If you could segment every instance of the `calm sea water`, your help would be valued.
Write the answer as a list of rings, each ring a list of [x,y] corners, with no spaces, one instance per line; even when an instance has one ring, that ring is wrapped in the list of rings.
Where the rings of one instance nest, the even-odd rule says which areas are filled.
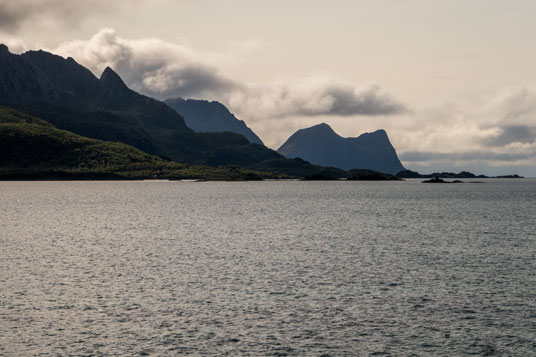
[[[434,185],[417,182],[257,182],[235,183],[134,182],[0,182],[0,355],[204,355],[395,355],[486,355],[535,356],[536,348],[536,180],[486,180],[481,184]]]

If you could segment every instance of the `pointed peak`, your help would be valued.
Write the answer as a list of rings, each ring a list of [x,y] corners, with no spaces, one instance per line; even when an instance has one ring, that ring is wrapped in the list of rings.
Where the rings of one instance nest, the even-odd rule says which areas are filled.
[[[341,138],[329,125],[325,123],[321,123],[310,127],[301,129],[295,132],[289,139],[294,138],[324,138],[322,139],[331,138]]]
[[[332,130],[332,129],[328,124],[324,123],[319,123],[321,124],[314,125],[310,127],[305,129],[306,130],[312,129],[319,130]]]
[[[107,86],[120,87],[128,88],[119,75],[109,67],[106,67],[106,68],[103,72],[100,78],[101,83],[102,83]]]
[[[119,76],[111,67],[107,66],[103,72],[102,71],[101,78],[99,79],[103,80],[108,79],[114,76],[116,77],[120,77]]]
[[[328,124],[324,123],[319,123],[321,124],[318,124],[308,128],[301,130],[318,132],[327,133],[331,133],[336,134],[335,132]]]

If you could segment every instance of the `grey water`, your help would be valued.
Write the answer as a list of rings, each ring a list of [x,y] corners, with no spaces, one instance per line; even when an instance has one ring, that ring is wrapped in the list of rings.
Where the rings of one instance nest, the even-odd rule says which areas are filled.
[[[417,181],[384,182],[0,182],[0,355],[253,355],[363,356],[372,355],[445,355],[536,356],[536,179],[515,179],[446,185],[424,184]]]

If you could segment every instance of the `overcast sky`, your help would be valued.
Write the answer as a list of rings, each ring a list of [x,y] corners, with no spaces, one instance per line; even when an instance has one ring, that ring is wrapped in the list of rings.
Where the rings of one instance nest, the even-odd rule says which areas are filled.
[[[295,130],[324,122],[329,123],[341,136],[354,136],[381,128],[386,130],[406,167],[424,172],[440,169],[490,174],[518,173],[536,177],[536,20],[536,0],[375,0],[365,1],[273,0],[269,1],[233,0],[133,0],[129,1],[79,0],[0,0],[0,42],[6,43],[13,52],[43,48],[75,59],[98,75],[107,66],[114,68],[134,90],[161,99],[169,97],[203,98],[221,101],[260,136],[269,147],[278,148]]]

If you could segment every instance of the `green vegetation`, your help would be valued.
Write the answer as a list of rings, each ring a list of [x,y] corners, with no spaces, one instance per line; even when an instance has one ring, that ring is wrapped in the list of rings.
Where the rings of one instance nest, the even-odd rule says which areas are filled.
[[[22,113],[10,108],[0,107],[0,179],[144,179],[151,178],[174,179],[240,180],[249,180],[278,177],[273,173],[249,170],[235,166],[210,167],[177,163],[158,156],[151,155],[133,147],[122,143],[101,141],[80,136],[65,130],[61,130],[42,120]]]

